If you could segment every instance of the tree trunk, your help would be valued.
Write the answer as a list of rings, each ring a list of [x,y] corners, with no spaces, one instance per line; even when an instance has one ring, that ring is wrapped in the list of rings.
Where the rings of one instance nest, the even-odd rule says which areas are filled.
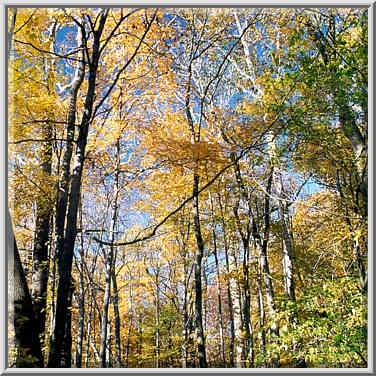
[[[87,335],[86,342],[85,355],[86,353],[85,364],[85,368],[87,368],[90,366],[89,361],[90,357],[89,355],[91,336],[91,327],[92,307],[92,300],[90,300],[89,311],[87,317],[87,322],[86,331]]]
[[[244,293],[243,320],[244,329],[245,333],[245,340],[244,338],[245,346],[245,352],[244,356],[246,361],[249,366],[253,366],[254,360],[253,335],[252,325],[251,320],[251,299],[250,288],[248,267],[249,253],[249,239],[247,242],[247,246],[244,245],[243,267],[243,271],[244,287],[243,285]]]
[[[275,318],[275,309],[274,292],[272,280],[270,276],[270,271],[267,252],[269,239],[270,227],[270,198],[272,185],[274,178],[274,166],[271,161],[275,156],[275,142],[272,134],[270,133],[266,135],[266,139],[269,144],[269,156],[270,174],[268,179],[264,202],[264,232],[262,242],[260,237],[254,235],[255,246],[260,250],[260,266],[263,277],[266,290],[266,300],[270,319],[272,322],[270,330],[272,338],[279,337],[279,325]],[[256,232],[261,232],[256,227]]]
[[[280,171],[276,176],[275,181],[276,190],[277,190],[279,198],[278,206],[282,233],[282,262],[283,268],[284,282],[285,294],[291,301],[295,301],[295,283],[294,279],[293,256],[293,249],[291,236],[292,236],[289,228],[288,213],[288,209],[285,200],[287,198],[284,192],[282,180],[282,175]]]
[[[100,350],[99,352],[100,356],[100,361],[99,368],[106,368],[106,356],[107,336],[108,316],[108,312],[111,294],[111,276],[113,272],[112,269],[112,259],[111,255],[107,255],[106,259],[107,267],[106,274],[105,291],[103,305],[103,309],[101,325]]]
[[[269,236],[270,218],[270,214],[266,212],[266,208],[269,208],[269,200],[268,196],[270,195],[272,182],[274,182],[278,203],[278,210],[280,218],[282,233],[282,264],[284,283],[285,293],[291,300],[295,301],[295,287],[293,270],[292,249],[291,235],[288,227],[285,210],[288,210],[285,200],[286,198],[283,191],[282,182],[282,175],[279,169],[272,162],[276,157],[276,144],[272,133],[268,133],[266,136],[266,140],[268,144],[269,163],[271,167],[271,169],[268,181],[267,191],[265,195],[265,220],[264,241],[261,247],[261,257],[260,261],[262,262],[261,269],[263,272],[267,295],[266,294],[269,310],[269,315],[274,317],[274,295],[270,278],[266,278],[270,274],[266,250]],[[276,322],[275,324],[274,333],[277,337],[279,329]],[[273,336],[273,327],[271,331]],[[267,287],[269,283],[271,287]]]
[[[46,325],[47,297],[47,292],[49,272],[49,258],[48,251],[49,247],[50,225],[51,219],[53,215],[53,203],[52,198],[46,196],[45,192],[40,192],[35,203],[37,207],[33,253],[31,292],[36,319],[38,323],[38,329],[42,344],[44,345]],[[41,131],[42,136],[45,140],[40,147],[40,163],[42,173],[47,179],[51,177],[53,148],[52,141],[53,134],[51,124],[43,124]],[[43,79],[46,83],[48,93],[54,92],[54,85],[50,68],[54,63],[53,59],[49,64],[46,56],[43,59]],[[50,41],[54,40],[56,32],[56,23],[49,34]],[[53,47],[53,41],[50,44],[50,51]],[[42,181],[42,185],[46,186]]]
[[[199,176],[195,173],[194,178],[193,192],[194,198],[194,227],[197,244],[197,248],[194,263],[194,273],[195,281],[194,279],[195,291],[195,335],[197,350],[197,360],[199,368],[207,368],[207,365],[205,349],[205,341],[203,328],[202,311],[202,261],[204,253],[204,245],[201,233],[199,211],[199,197],[198,193],[199,187]]]
[[[113,367],[112,360],[112,344],[111,325],[111,321],[109,321],[107,327],[107,337],[108,339],[106,345],[106,354],[105,359],[107,359],[106,367],[108,368],[112,368]]]
[[[115,233],[117,221],[119,192],[120,158],[120,141],[118,137],[116,141],[116,165],[114,187],[114,193],[113,206],[111,215],[110,232],[110,239],[111,245],[108,253],[106,257],[107,270],[106,273],[106,281],[101,328],[101,335],[100,358],[101,358],[100,367],[106,367],[106,356],[107,334],[108,316],[109,304],[111,296],[111,281],[115,272],[115,261],[116,256],[113,244],[115,241]]]
[[[121,355],[121,344],[120,321],[119,302],[119,298],[116,275],[115,271],[114,269],[112,273],[113,295],[113,299],[112,301],[114,310],[115,322],[115,348],[116,360],[115,358],[117,368],[122,368]]]
[[[39,337],[39,332],[34,328],[37,328],[37,322],[35,318],[32,301],[25,276],[14,235],[10,214],[8,209],[7,214],[7,247],[8,269],[8,295],[15,333],[15,343],[17,352],[16,357],[16,367],[28,368],[29,367],[43,367],[43,359]]]
[[[78,45],[82,50],[81,55],[82,62],[78,64],[77,71],[73,80],[67,119],[67,140],[66,147],[63,159],[62,174],[58,187],[55,222],[56,234],[56,250],[57,268],[59,279],[58,283],[57,298],[61,300],[56,302],[53,324],[49,355],[48,367],[65,367],[60,361],[64,339],[64,328],[65,314],[67,314],[67,306],[69,297],[70,273],[64,277],[62,268],[66,268],[64,264],[61,260],[64,246],[64,235],[66,216],[66,212],[68,204],[68,198],[70,175],[70,167],[73,149],[73,143],[75,131],[77,97],[79,89],[84,79],[85,71],[83,40],[82,31],[79,28],[77,37]],[[65,307],[59,316],[58,320],[64,321],[57,323],[57,309],[62,309],[62,303]],[[58,291],[65,290],[63,296]],[[55,341],[57,341],[57,347],[55,350]],[[56,324],[59,328],[57,333]]]
[[[47,292],[49,269],[48,248],[49,240],[50,224],[52,213],[52,208],[51,201],[43,195],[38,198],[35,231],[33,254],[31,293],[37,324],[38,332],[41,338],[42,343],[44,342],[47,302]],[[41,148],[41,166],[43,173],[47,176],[51,176],[52,150],[52,146],[51,142],[44,142]],[[52,131],[48,124],[43,128],[44,138],[48,140],[52,139]]]
[[[76,112],[78,91],[83,82],[85,74],[85,65],[84,61],[85,59],[83,37],[81,29],[78,29],[77,40],[78,47],[82,49],[80,57],[82,61],[78,64],[76,73],[71,85],[71,95],[68,109],[67,124],[67,138],[66,147],[63,158],[62,173],[58,186],[55,223],[56,231],[56,241],[57,257],[60,257],[59,253],[62,252],[64,245],[64,233],[69,190],[70,172],[71,163],[73,148],[73,143],[75,132]]]
[[[243,329],[242,331],[244,338],[242,339],[244,348],[243,353],[244,361],[248,361],[250,365],[253,365],[254,358],[253,339],[253,335],[250,317],[251,303],[249,277],[249,258],[250,248],[251,226],[252,209],[251,198],[243,183],[240,167],[236,157],[235,153],[231,153],[231,159],[234,163],[235,174],[238,187],[241,196],[248,207],[247,212],[246,224],[242,225],[238,211],[240,202],[240,198],[234,207],[234,214],[238,228],[238,232],[242,241],[243,247],[243,265],[242,269],[243,273],[243,290],[244,294],[243,315]],[[253,220],[253,226],[254,224],[254,218]]]
[[[79,293],[77,298],[79,310],[78,325],[77,344],[75,358],[75,368],[82,368],[82,359],[83,343],[85,316],[85,301],[86,289],[83,284],[83,274],[80,270],[79,281]]]
[[[84,286],[84,277],[83,266],[85,254],[84,253],[84,237],[82,233],[80,238],[81,242],[81,248],[79,252],[81,265],[77,265],[79,276],[79,291],[76,297],[77,302],[79,311],[77,341],[75,359],[75,368],[82,368],[82,355],[83,349],[85,312],[85,301],[87,286]],[[83,227],[83,215],[82,204],[83,198],[81,194],[79,216],[80,220],[80,224],[81,230]]]
[[[368,140],[368,101],[366,100],[361,103],[364,114],[365,125],[362,130],[358,125],[349,102],[346,90],[339,88],[335,79],[333,79],[330,89],[334,98],[334,101],[338,108],[338,114],[340,126],[343,133],[350,143],[353,151],[353,164],[354,162],[353,172],[356,177],[356,194],[357,198],[356,202],[357,210],[364,220],[368,222],[368,148],[367,144]],[[367,293],[368,280],[367,275],[367,269],[364,263],[357,244],[354,244],[356,262],[358,266],[360,284],[363,294]],[[322,57],[326,65],[329,61],[325,58],[332,47],[328,45],[328,41],[319,39],[311,23],[308,29],[309,33]],[[365,79],[362,84],[367,91],[367,83]],[[330,70],[329,74],[337,73],[332,68],[328,67]],[[364,242],[365,251],[368,252],[367,243]],[[359,195],[362,200],[357,200]],[[342,195],[342,191],[338,192]]]
[[[188,359],[189,355],[189,346],[191,342],[190,337],[191,332],[190,329],[191,318],[189,317],[188,306],[189,303],[188,298],[189,290],[190,292],[189,285],[189,281],[188,264],[186,252],[186,247],[185,249],[186,244],[183,239],[183,243],[182,254],[184,259],[183,264],[184,268],[183,283],[183,296],[182,319],[182,343],[181,347],[182,355],[182,368],[186,368],[190,366]],[[189,233],[189,226],[188,228],[188,235]]]
[[[132,318],[130,318],[129,323],[127,338],[126,346],[125,357],[125,367],[128,368],[129,364],[129,360],[130,344],[130,340],[132,325]]]
[[[156,311],[155,315],[156,325],[155,342],[156,350],[156,360],[155,367],[158,368],[160,367],[160,327],[159,329],[160,323],[160,296],[159,275],[159,267],[156,272]]]
[[[80,194],[82,173],[89,126],[92,113],[96,86],[96,79],[99,57],[100,38],[107,18],[108,10],[104,10],[101,14],[98,28],[94,33],[93,49],[89,71],[88,86],[82,119],[78,136],[75,160],[71,177],[71,187],[69,195],[69,202],[68,213],[66,219],[66,228],[63,249],[60,242],[58,250],[58,272],[59,276],[57,292],[56,313],[56,319],[54,331],[51,339],[48,366],[55,368],[71,366],[62,362],[62,355],[64,347],[68,345],[64,342],[65,327],[64,323],[68,313],[69,292],[71,276],[73,253],[77,229],[77,213]]]
[[[16,361],[16,367],[22,368],[43,367],[43,357],[39,335],[39,331],[42,325],[40,318],[35,317],[34,307],[20,257],[13,229],[13,226],[10,215],[9,208],[7,208],[7,236],[6,243],[7,247],[8,271],[8,293],[9,315],[12,319],[12,323],[15,331]],[[17,13],[17,8],[11,8],[12,14],[10,29],[8,33],[8,48],[7,55],[8,65],[10,62],[10,54],[13,42]],[[44,286],[44,280],[45,276],[42,272],[41,284]],[[44,167],[48,168],[47,163]],[[43,224],[40,225],[44,228]]]
[[[226,361],[225,356],[225,352],[223,322],[223,317],[222,306],[221,293],[220,274],[218,257],[217,252],[217,244],[216,233],[214,227],[213,228],[213,243],[214,247],[213,251],[214,255],[216,268],[217,284],[217,289],[218,311],[218,326],[220,338],[220,345],[221,363],[221,367],[225,367]]]
[[[242,366],[245,367],[247,361],[251,364],[253,364],[254,353],[253,344],[253,338],[250,318],[251,302],[249,280],[248,270],[249,254],[249,243],[250,237],[249,218],[247,221],[246,233],[242,230],[238,210],[239,201],[234,208],[234,216],[235,216],[239,234],[242,240],[243,248],[242,282],[242,288],[244,295],[244,301],[242,307],[242,323],[241,338],[238,338],[239,343],[241,343],[243,347],[241,354],[239,348],[238,353],[238,357],[241,357]],[[239,358],[238,363],[239,365]]]
[[[187,368],[188,364],[188,351],[187,347],[188,343],[188,317],[187,306],[186,302],[183,303],[182,322],[182,343],[181,347],[182,357],[182,368]]]
[[[230,252],[229,257],[229,263],[230,265],[229,270],[231,275],[230,280],[230,288],[232,300],[232,305],[234,325],[235,343],[235,368],[243,368],[244,352],[244,343],[243,326],[242,309],[241,296],[238,284],[237,277],[238,271],[238,267],[236,259],[234,252]]]
[[[50,278],[50,290],[51,294],[50,313],[50,322],[49,333],[52,333],[54,329],[55,325],[56,315],[55,317],[56,309],[55,311],[56,295],[56,250],[51,249],[50,256],[50,263],[52,258],[52,269]]]
[[[74,287],[73,281],[71,281],[70,286],[70,288],[68,294],[68,304],[67,315],[65,319],[64,346],[62,352],[62,364],[66,364],[65,365],[66,368],[70,368],[72,364],[72,336],[71,331],[72,315],[71,311],[72,305],[72,299],[75,285]]]
[[[230,328],[230,335],[229,358],[229,367],[235,367],[234,359],[235,339],[235,334],[234,315],[232,295],[231,294],[230,279],[226,277],[226,290],[229,308]],[[224,219],[224,215],[222,203],[220,194],[218,192],[218,201],[220,209],[221,215],[221,220],[223,235],[223,239],[225,255],[226,271],[227,275],[231,274],[230,273],[229,250],[227,239],[226,224]]]
[[[262,290],[262,286],[261,273],[258,267],[257,276],[257,281],[258,303],[258,309],[260,328],[260,348],[262,355],[263,360],[262,361],[262,367],[266,366],[265,356],[266,358],[266,343],[265,322],[265,314],[263,298]]]
[[[140,317],[138,329],[139,335],[138,351],[137,364],[139,368],[142,368],[142,350],[143,338],[142,317]]]

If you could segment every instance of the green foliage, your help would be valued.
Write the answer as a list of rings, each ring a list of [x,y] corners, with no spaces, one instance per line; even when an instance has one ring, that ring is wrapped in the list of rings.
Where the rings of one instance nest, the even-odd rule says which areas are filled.
[[[315,285],[304,289],[304,294],[298,297],[296,304],[289,303],[282,297],[279,304],[279,318],[281,322],[280,338],[273,348],[280,358],[293,366],[297,359],[304,359],[308,367],[330,368],[355,367],[366,367],[365,361],[367,357],[367,305],[365,297],[359,292],[356,278],[344,278],[332,281],[324,281],[319,285]],[[296,324],[291,318],[298,313],[298,321]]]

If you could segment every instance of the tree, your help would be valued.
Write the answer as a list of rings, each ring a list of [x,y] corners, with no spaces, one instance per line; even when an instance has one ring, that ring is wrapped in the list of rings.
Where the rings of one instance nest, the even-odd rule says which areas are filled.
[[[11,8],[8,19],[9,85],[9,209],[8,224],[12,230],[8,242],[11,319],[9,323],[10,364],[17,366],[80,367],[170,368],[259,367],[367,367],[367,225],[368,221],[367,120],[367,12],[363,9],[191,8],[154,9],[96,8]]]
[[[34,329],[38,323],[35,318],[32,301],[22,265],[13,231],[13,227],[8,210],[7,219],[8,234],[7,241],[8,272],[9,282],[9,301],[11,305],[10,311],[13,317],[17,353],[16,358],[16,367],[43,367],[43,359],[41,350],[41,346],[39,338],[39,332]]]

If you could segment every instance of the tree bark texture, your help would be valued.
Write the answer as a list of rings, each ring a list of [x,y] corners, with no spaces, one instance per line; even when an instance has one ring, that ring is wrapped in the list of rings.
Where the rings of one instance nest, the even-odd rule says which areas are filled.
[[[122,368],[121,355],[121,343],[120,328],[121,324],[120,323],[119,300],[119,295],[117,283],[117,279],[116,274],[114,269],[112,273],[113,297],[112,302],[113,303],[115,323],[115,356],[116,367],[118,368]]]
[[[229,358],[229,367],[234,367],[235,365],[234,361],[235,341],[235,331],[234,318],[233,301],[231,293],[230,279],[226,277],[226,290],[229,308],[230,332]],[[223,238],[225,257],[225,262],[226,272],[228,276],[230,273],[229,252],[229,248],[227,238],[227,230],[226,223],[224,217],[224,209],[222,203],[221,195],[218,192],[218,201],[221,217],[220,215],[223,234]]]
[[[85,101],[83,114],[78,136],[75,160],[71,177],[71,185],[69,195],[69,200],[68,213],[66,219],[66,227],[63,248],[58,247],[58,273],[59,277],[57,290],[56,313],[56,319],[54,331],[51,339],[48,366],[55,368],[71,366],[62,362],[62,356],[64,347],[65,319],[68,314],[68,306],[71,275],[74,245],[77,232],[77,216],[81,185],[81,180],[89,127],[93,109],[98,63],[100,55],[99,51],[101,35],[107,18],[108,10],[103,10],[100,17],[98,29],[94,33],[93,48],[91,60],[89,67],[88,87]]]
[[[49,272],[49,259],[48,255],[49,245],[49,238],[51,227],[50,223],[53,215],[53,202],[51,197],[46,197],[46,192],[40,192],[37,198],[36,205],[36,218],[34,239],[32,273],[31,292],[39,333],[43,344],[44,342],[47,305],[47,292]],[[41,130],[42,137],[45,139],[40,148],[40,167],[43,174],[47,179],[51,177],[52,167],[53,146],[52,143],[53,132],[51,124],[44,124]],[[51,70],[54,61],[49,63],[47,59],[43,57],[43,78],[46,83],[48,92],[54,92]],[[49,37],[53,41],[56,33],[56,23],[51,31]],[[50,43],[50,51],[53,47],[53,43]]]
[[[39,335],[44,335],[45,331],[47,300],[47,292],[49,268],[49,260],[48,256],[50,224],[53,210],[51,203],[48,197],[41,195],[37,202],[37,208],[33,254],[31,292],[38,330]],[[52,150],[52,145],[49,141],[42,146],[41,157],[41,166],[43,173],[47,176],[51,176]],[[50,126],[46,125],[44,135],[46,139],[51,139],[52,133]]]
[[[85,303],[86,289],[84,286],[83,275],[82,270],[80,270],[79,279],[79,292],[77,295],[78,307],[79,311],[78,324],[78,330],[76,350],[75,359],[75,368],[82,368],[82,360],[84,335],[85,313]]]
[[[106,280],[102,319],[101,328],[101,335],[100,358],[101,358],[100,367],[106,367],[106,356],[107,336],[108,316],[109,306],[111,295],[111,281],[115,272],[114,270],[116,258],[115,251],[113,244],[115,240],[115,233],[117,222],[119,192],[120,188],[119,186],[120,164],[120,140],[117,138],[116,145],[116,165],[114,187],[114,193],[113,206],[111,214],[110,235],[109,233],[111,245],[106,257]],[[120,336],[119,334],[118,340],[120,340]]]
[[[204,333],[203,329],[202,306],[202,261],[204,254],[204,244],[201,232],[199,210],[199,197],[198,193],[199,187],[199,176],[195,173],[194,178],[193,192],[194,196],[194,228],[197,246],[194,263],[194,269],[195,301],[195,335],[197,350],[197,356],[198,366],[201,368],[207,368]]]
[[[7,247],[8,269],[8,296],[15,334],[15,343],[17,352],[16,359],[16,367],[28,368],[43,367],[43,359],[39,337],[39,333],[36,329],[38,324],[35,318],[31,296],[29,290],[14,235],[10,214],[8,209],[7,214]]]

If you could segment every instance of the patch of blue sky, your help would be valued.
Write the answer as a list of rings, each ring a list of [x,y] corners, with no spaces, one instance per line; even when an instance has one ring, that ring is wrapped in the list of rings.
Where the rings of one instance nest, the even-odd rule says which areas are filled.
[[[76,68],[76,61],[71,59],[77,59],[77,54],[74,54],[78,47],[76,42],[77,32],[77,25],[68,25],[58,29],[56,35],[56,40],[54,46],[54,52],[60,55],[66,56],[66,58],[55,58],[56,69],[57,73],[62,76],[67,78],[67,82],[66,84],[70,82],[74,76]],[[55,84],[58,93],[62,95],[62,97],[66,97],[70,91],[70,89],[64,91],[60,93],[60,82]]]

